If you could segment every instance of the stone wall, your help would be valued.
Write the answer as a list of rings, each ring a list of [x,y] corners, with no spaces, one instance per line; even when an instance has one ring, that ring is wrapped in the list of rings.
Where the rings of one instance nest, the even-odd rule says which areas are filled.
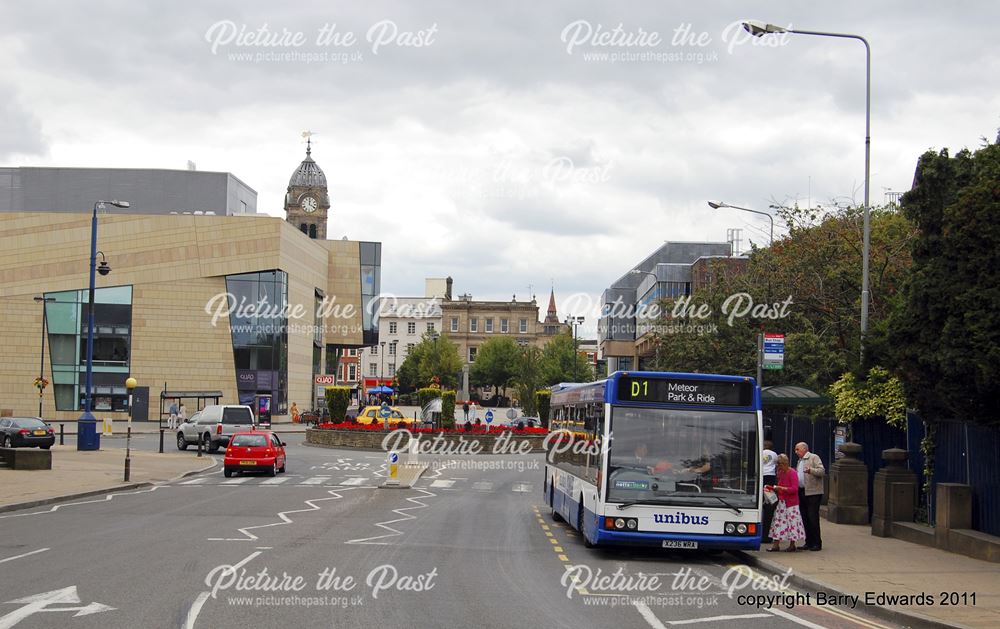
[[[545,435],[516,436],[511,433],[503,433],[499,435],[481,435],[461,433],[415,433],[421,444],[421,453],[462,455],[471,454],[508,454],[526,452],[543,452]],[[383,451],[383,440],[392,433],[376,431],[360,430],[307,429],[306,434],[306,442],[313,445],[335,448],[351,448]],[[399,444],[399,449],[405,449],[408,440],[404,434],[391,437],[394,442]]]

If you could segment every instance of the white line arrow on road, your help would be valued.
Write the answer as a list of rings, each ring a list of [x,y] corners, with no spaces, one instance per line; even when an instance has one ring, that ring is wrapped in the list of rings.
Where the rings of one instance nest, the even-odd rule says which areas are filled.
[[[75,617],[115,610],[115,608],[95,602],[82,607],[54,608],[48,608],[49,605],[60,603],[76,604],[81,603],[76,586],[69,587],[7,601],[6,604],[22,604],[22,607],[0,618],[0,629],[8,629],[16,625],[23,620],[39,612],[63,612],[76,611]]]

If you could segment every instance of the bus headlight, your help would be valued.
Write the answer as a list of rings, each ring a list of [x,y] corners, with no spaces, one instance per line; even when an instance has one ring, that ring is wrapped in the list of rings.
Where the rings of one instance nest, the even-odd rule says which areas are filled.
[[[616,529],[624,529],[626,525],[625,521],[623,518],[620,518],[616,519],[614,524]]]
[[[636,530],[637,528],[637,520],[635,519],[629,519],[627,522],[627,528],[631,530]]]
[[[741,535],[743,535],[747,533],[747,528],[746,524],[740,523],[737,527],[737,533]]]
[[[736,525],[732,523],[726,523],[725,528],[725,533],[730,535],[735,533],[736,529]]]
[[[753,536],[757,534],[758,530],[758,523],[731,522],[727,522],[724,527],[724,531],[728,535]]]

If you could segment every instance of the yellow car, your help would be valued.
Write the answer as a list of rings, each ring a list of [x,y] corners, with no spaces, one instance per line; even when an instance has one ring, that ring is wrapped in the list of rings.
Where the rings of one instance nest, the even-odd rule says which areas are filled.
[[[379,424],[383,424],[385,420],[382,419],[381,414],[382,407],[376,406],[367,406],[359,412],[356,419],[357,423],[362,425]],[[414,418],[404,416],[397,407],[389,407],[390,413],[388,420],[389,424],[411,424],[415,421]]]

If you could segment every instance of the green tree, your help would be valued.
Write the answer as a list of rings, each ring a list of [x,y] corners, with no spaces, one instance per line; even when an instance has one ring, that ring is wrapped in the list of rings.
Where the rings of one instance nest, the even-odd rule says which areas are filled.
[[[551,385],[563,382],[584,382],[593,380],[594,375],[592,367],[585,357],[578,353],[576,343],[570,331],[566,330],[548,341],[542,351],[542,380],[545,385]]]
[[[543,427],[548,428],[550,416],[551,394],[550,390],[540,390],[535,392],[534,396],[536,405],[538,409],[538,416]]]
[[[901,377],[908,395],[925,420],[934,421],[945,418],[967,419],[985,423],[1000,422],[996,401],[1000,395],[1000,221],[1000,135],[995,143],[986,143],[974,153],[964,149],[951,158],[947,150],[926,153],[918,160],[913,188],[902,197],[902,209],[920,231],[912,246],[913,267],[885,332],[884,351]]]
[[[445,388],[456,388],[458,383],[457,373],[462,369],[462,362],[458,354],[458,346],[445,336],[441,336],[436,339],[430,334],[425,334],[419,343],[411,349],[397,371],[396,379],[402,392],[410,392],[430,384],[437,375],[440,385]]]
[[[521,351],[516,342],[508,336],[497,336],[489,339],[480,346],[476,354],[476,359],[472,365],[470,376],[472,384],[477,386],[494,388],[494,393],[506,395],[506,389],[513,384],[518,371],[518,367]]]
[[[535,416],[538,411],[534,392],[542,386],[542,376],[543,362],[542,351],[539,347],[529,345],[522,348],[518,362],[518,369],[516,379],[516,385],[517,397],[521,404],[523,413],[529,416]]]

